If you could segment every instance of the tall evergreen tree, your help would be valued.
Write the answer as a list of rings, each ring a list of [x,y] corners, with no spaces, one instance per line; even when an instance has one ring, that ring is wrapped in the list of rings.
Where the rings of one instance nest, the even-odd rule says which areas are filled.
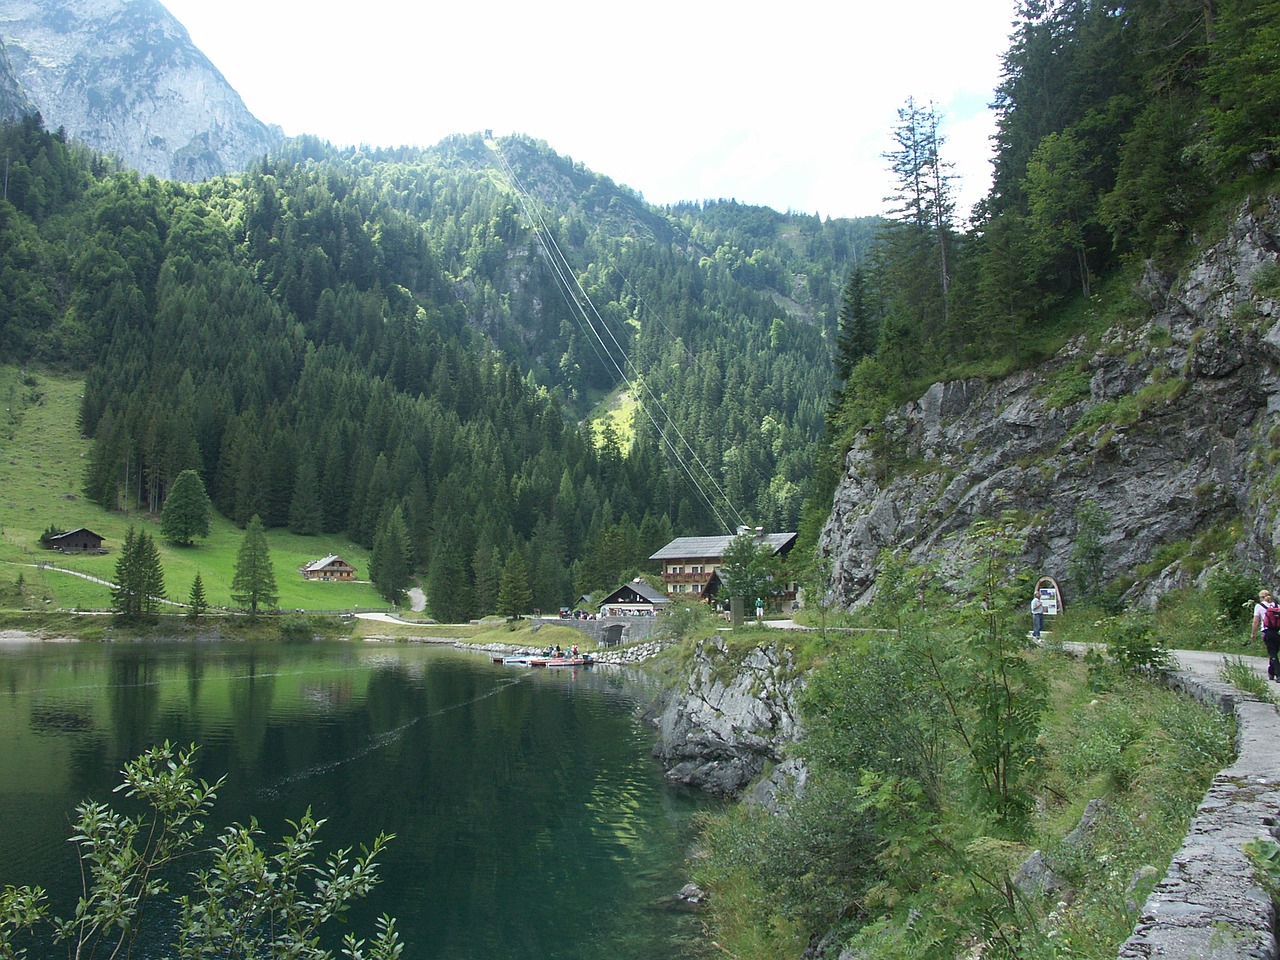
[[[323,514],[319,492],[319,486],[314,461],[309,454],[304,454],[300,457],[289,512],[288,528],[291,532],[303,536],[309,536],[317,534],[322,530]]]
[[[446,537],[438,541],[432,552],[432,557],[427,577],[426,591],[428,608],[435,619],[448,623],[464,622],[472,617],[474,606],[470,575],[465,557],[459,545]]]
[[[503,560],[500,549],[486,536],[482,536],[474,553],[472,564],[474,579],[474,597],[477,612],[482,616],[497,611],[497,599]]]
[[[866,269],[859,264],[852,271],[843,291],[841,307],[838,317],[838,329],[835,360],[837,375],[841,383],[847,381],[853,369],[862,358],[874,354],[879,336],[878,320],[873,311],[869,280]]]
[[[144,531],[137,531],[131,526],[127,532],[115,570],[116,585],[112,589],[113,609],[118,618],[125,621],[137,621],[152,618],[165,596],[165,590],[159,554],[152,538]]]
[[[394,604],[400,603],[412,581],[408,535],[402,509],[398,504],[388,511],[374,539],[370,565],[370,577],[381,596]]]
[[[497,609],[498,614],[508,619],[516,619],[530,610],[533,597],[529,581],[528,568],[521,550],[517,547],[511,550],[504,565],[498,594]]]
[[[231,599],[256,616],[260,607],[274,607],[278,600],[277,586],[271,562],[264,526],[260,517],[255,513],[250,520],[238,552],[231,590]]]
[[[184,470],[175,479],[165,500],[161,520],[161,533],[170,542],[185,546],[190,545],[195,537],[205,537],[209,535],[212,504],[199,474],[194,470]]]
[[[934,321],[945,327],[949,313],[950,268],[949,261],[955,206],[950,166],[941,159],[941,148],[946,141],[939,132],[940,118],[933,104],[922,107],[909,97],[906,105],[898,110],[899,123],[892,133],[896,148],[884,154],[897,181],[897,192],[888,199],[898,204],[894,212],[899,227],[906,232],[916,253],[911,269],[932,277],[937,286],[926,298],[934,304],[925,310],[925,318],[935,310],[941,313]],[[914,298],[923,307],[927,288],[920,286],[923,277],[917,277],[915,285],[919,291]]]

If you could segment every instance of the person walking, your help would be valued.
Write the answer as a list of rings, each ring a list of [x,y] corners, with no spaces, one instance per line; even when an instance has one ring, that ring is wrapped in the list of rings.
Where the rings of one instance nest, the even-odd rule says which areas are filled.
[[[1038,641],[1041,637],[1041,633],[1043,629],[1046,606],[1038,591],[1033,596],[1030,606],[1030,610],[1033,622],[1032,637]]]
[[[1270,591],[1264,589],[1259,592],[1259,599],[1254,608],[1251,635],[1251,641],[1255,639],[1260,629],[1268,657],[1268,676],[1270,680],[1280,682],[1280,604],[1274,600]]]

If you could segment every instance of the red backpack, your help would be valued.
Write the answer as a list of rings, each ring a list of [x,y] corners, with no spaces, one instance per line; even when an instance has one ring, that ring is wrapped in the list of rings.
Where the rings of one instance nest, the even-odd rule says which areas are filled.
[[[1262,617],[1262,628],[1266,630],[1280,630],[1280,604],[1273,602],[1269,604],[1264,604],[1264,611]]]

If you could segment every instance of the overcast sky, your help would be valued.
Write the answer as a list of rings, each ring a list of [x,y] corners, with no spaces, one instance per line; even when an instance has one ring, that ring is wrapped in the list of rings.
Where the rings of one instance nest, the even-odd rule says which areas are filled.
[[[987,191],[990,171],[991,101],[1017,0],[904,0],[900,2],[657,0],[632,5],[570,0],[543,2],[407,3],[402,0],[161,0],[259,118],[291,134],[312,133],[339,145],[432,145],[451,133],[525,133],[658,203],[721,198],[838,218],[880,213],[893,186],[883,158],[900,108],[909,96],[936,104],[943,117],[944,157],[955,166],[962,211]]]

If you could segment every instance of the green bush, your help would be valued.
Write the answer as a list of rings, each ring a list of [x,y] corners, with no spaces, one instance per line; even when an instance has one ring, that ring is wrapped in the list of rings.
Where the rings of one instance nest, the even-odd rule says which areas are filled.
[[[1238,567],[1224,567],[1213,570],[1208,579],[1207,588],[1221,616],[1232,622],[1242,622],[1249,619],[1260,588],[1260,581],[1255,572],[1247,571]]]
[[[1105,644],[1109,658],[1123,671],[1129,672],[1141,669],[1164,669],[1174,665],[1174,659],[1166,643],[1159,637],[1154,629],[1150,616],[1140,612],[1132,612],[1124,615],[1107,618],[1099,623],[1099,634]]]
[[[704,603],[694,601],[687,604],[674,604],[662,617],[656,629],[656,636],[662,639],[681,641],[698,638],[709,635],[714,627],[715,613]]]
[[[309,618],[300,614],[290,614],[281,618],[278,625],[279,635],[282,640],[295,641],[308,640],[312,638],[316,632]]]

